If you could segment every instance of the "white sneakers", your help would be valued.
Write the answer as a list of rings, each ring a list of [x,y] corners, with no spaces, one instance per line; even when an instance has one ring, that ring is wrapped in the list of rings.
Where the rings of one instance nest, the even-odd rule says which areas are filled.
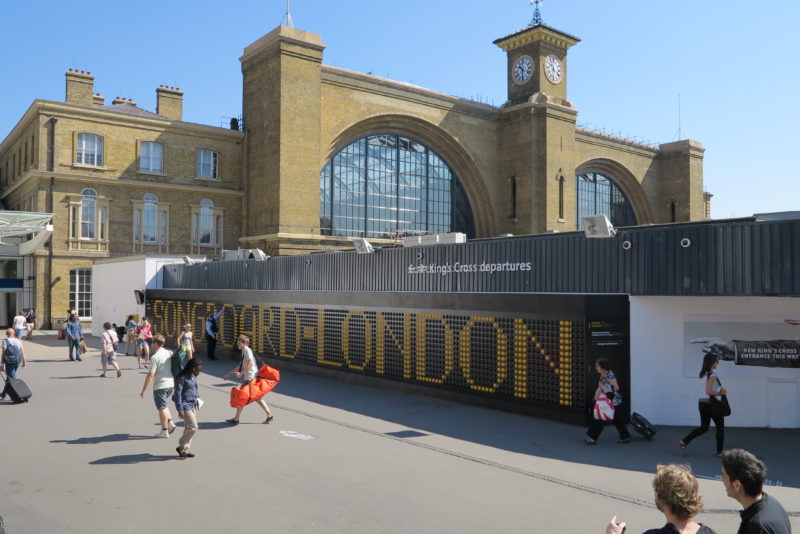
[[[169,438],[170,436],[170,434],[168,430],[163,430],[162,428],[162,430],[154,435],[154,437],[159,438]]]

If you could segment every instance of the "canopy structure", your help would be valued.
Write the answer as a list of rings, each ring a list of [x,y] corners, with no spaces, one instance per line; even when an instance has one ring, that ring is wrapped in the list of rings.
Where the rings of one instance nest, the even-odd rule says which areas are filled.
[[[52,218],[52,213],[42,213],[11,211],[0,211],[0,255],[7,256],[18,256],[30,254],[42,245],[52,233],[53,226],[50,222]]]

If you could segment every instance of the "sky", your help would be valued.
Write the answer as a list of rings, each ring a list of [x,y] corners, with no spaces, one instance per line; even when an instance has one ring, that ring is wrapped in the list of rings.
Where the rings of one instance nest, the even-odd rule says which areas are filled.
[[[712,218],[743,217],[765,212],[800,210],[795,134],[800,124],[800,62],[796,35],[800,20],[800,1],[776,0],[758,3],[741,0],[673,0],[665,3],[651,0],[546,0],[542,8],[544,24],[582,39],[568,54],[568,97],[577,109],[579,126],[655,144],[690,138],[705,145],[704,189],[712,194]],[[64,101],[64,74],[70,67],[94,73],[96,90],[109,102],[117,96],[135,99],[140,107],[155,111],[155,90],[161,83],[183,89],[185,121],[221,126],[241,113],[241,73],[239,61],[243,48],[286,21],[287,0],[140,0],[134,3],[37,0],[0,0],[0,48],[4,62],[0,85],[0,139],[5,138],[35,99]],[[291,15],[294,27],[322,35],[325,64],[367,73],[499,106],[506,98],[505,53],[491,42],[528,26],[533,13],[529,0],[291,0]]]

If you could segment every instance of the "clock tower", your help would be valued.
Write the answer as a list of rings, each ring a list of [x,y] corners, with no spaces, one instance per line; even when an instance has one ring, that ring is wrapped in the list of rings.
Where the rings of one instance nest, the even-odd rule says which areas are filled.
[[[495,40],[494,44],[506,51],[508,64],[508,106],[528,101],[534,94],[541,93],[554,103],[569,106],[566,96],[566,57],[568,49],[580,41],[578,38],[541,24],[536,24],[511,35]]]

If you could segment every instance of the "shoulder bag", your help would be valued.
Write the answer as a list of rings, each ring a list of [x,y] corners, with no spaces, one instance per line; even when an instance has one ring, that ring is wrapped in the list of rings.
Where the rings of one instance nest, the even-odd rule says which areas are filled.
[[[710,396],[710,400],[711,408],[713,413],[725,417],[730,416],[732,412],[727,396],[724,394],[719,396],[719,400],[715,395]],[[721,382],[717,376],[717,381],[722,388]]]

